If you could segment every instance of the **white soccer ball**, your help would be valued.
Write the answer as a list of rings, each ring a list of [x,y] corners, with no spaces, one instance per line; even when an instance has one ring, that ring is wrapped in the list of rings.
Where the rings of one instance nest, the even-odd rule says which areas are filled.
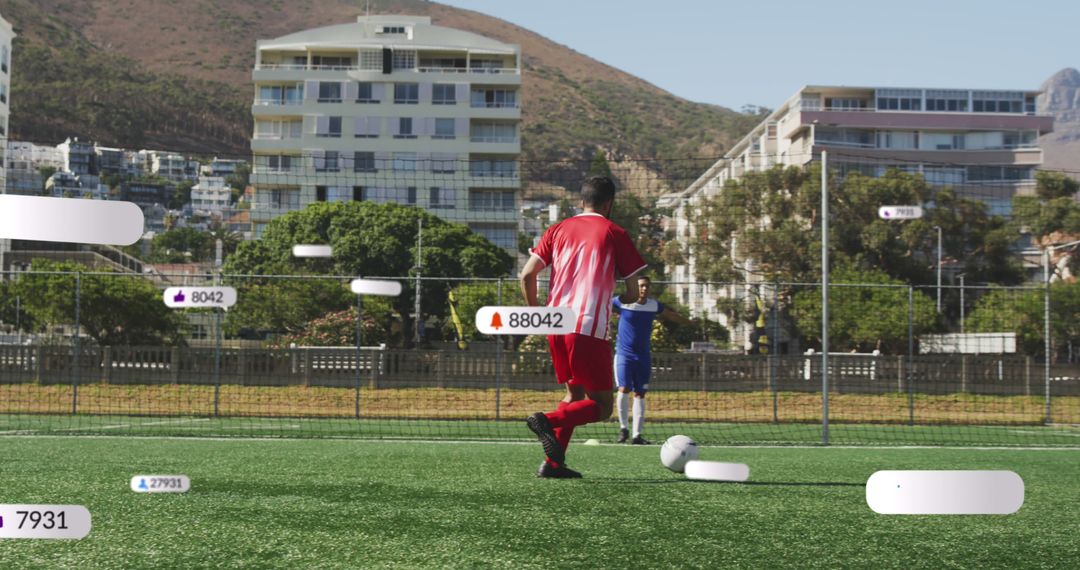
[[[675,435],[666,440],[660,451],[661,463],[670,470],[680,473],[684,471],[685,466],[688,461],[697,459],[699,452],[696,442],[687,436],[681,435]]]

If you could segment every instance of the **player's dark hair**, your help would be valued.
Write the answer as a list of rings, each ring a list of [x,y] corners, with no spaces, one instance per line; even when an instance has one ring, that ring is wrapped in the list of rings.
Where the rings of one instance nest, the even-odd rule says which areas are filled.
[[[595,208],[613,200],[615,196],[615,184],[611,179],[605,176],[593,176],[588,178],[583,182],[581,190],[581,198],[582,202],[586,207]]]
[[[651,279],[649,276],[645,275],[641,275],[639,276],[638,277],[638,281],[646,281],[650,283],[651,283]]]

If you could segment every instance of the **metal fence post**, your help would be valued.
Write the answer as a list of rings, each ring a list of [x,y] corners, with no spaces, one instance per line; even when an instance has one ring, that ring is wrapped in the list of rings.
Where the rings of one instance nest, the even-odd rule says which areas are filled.
[[[913,304],[913,286],[908,286],[908,340],[907,363],[906,369],[909,401],[909,425],[914,426],[914,397],[913,374],[913,355],[914,351],[913,332],[914,309]]]
[[[81,341],[80,337],[81,321],[81,272],[76,272],[75,276],[76,280],[75,293],[75,312],[74,335],[72,377],[72,414],[77,414],[78,391],[80,380],[80,373],[79,368],[81,364],[80,354],[81,350]]]
[[[769,356],[770,368],[770,389],[772,393],[773,415],[773,423],[778,424],[778,401],[777,378],[777,367],[779,363],[778,343],[779,327],[778,302],[779,302],[779,287],[778,283],[774,283],[773,295],[772,314],[773,323],[772,346]]]
[[[361,364],[362,356],[362,295],[357,295],[356,345],[356,364],[355,387],[355,418],[360,419],[360,398],[362,370]]]
[[[828,187],[827,152],[822,150],[821,159],[821,250],[822,324],[821,331],[822,353],[822,444],[829,445],[829,298],[829,269],[828,220],[829,216]]]
[[[496,373],[495,386],[496,390],[495,397],[495,417],[496,421],[500,420],[501,414],[501,394],[502,372],[502,339],[496,336]],[[500,277],[497,282],[497,306],[501,306],[503,301],[503,279]]]
[[[214,308],[215,347],[214,364],[214,417],[218,417],[220,408],[220,376],[222,349],[221,312],[222,308]],[[219,272],[216,279],[217,285],[221,286],[221,277]]]
[[[1052,422],[1051,386],[1052,344],[1050,320],[1051,310],[1051,297],[1050,276],[1048,268],[1045,273],[1044,312],[1044,372],[1045,424],[1049,426]],[[1046,255],[1046,267],[1049,267],[1050,254],[1048,249]]]

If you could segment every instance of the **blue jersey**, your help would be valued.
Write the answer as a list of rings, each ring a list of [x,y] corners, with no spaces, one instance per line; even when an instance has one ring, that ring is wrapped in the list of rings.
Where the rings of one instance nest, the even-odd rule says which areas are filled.
[[[618,357],[640,360],[651,360],[651,335],[654,321],[657,315],[664,311],[664,307],[657,300],[650,298],[643,303],[623,304],[617,295],[612,301],[613,305],[620,313],[616,343],[616,353]]]

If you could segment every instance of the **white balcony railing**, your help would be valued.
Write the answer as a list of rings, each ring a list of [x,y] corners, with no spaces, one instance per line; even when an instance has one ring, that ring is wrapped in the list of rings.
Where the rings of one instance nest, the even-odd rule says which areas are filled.
[[[519,108],[519,104],[515,101],[513,102],[479,102],[473,101],[470,106],[473,108]]]
[[[519,141],[516,136],[477,136],[475,135],[470,137],[470,141],[476,143],[515,143]]]
[[[294,100],[272,99],[256,99],[254,104],[258,106],[287,105],[300,105],[304,102],[298,99]]]
[[[471,170],[469,176],[481,178],[517,178],[519,172],[515,171],[483,170]]]

